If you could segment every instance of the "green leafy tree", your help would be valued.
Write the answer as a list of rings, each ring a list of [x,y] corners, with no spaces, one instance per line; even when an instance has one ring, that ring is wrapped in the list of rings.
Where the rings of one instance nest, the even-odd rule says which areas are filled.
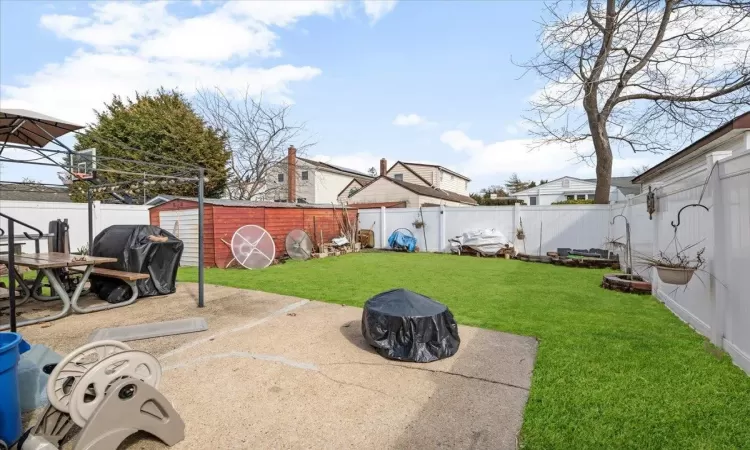
[[[96,121],[84,134],[77,136],[75,151],[91,148],[97,148],[97,178],[107,184],[142,179],[142,175],[114,173],[110,170],[140,174],[144,172],[152,174],[193,176],[197,175],[179,167],[181,161],[187,165],[200,165],[206,168],[205,197],[220,197],[225,190],[227,182],[227,163],[231,154],[226,150],[226,139],[223,134],[208,126],[194,110],[182,93],[160,89],[154,95],[137,93],[134,100],[113,96],[112,100],[103,111],[96,111]],[[159,194],[183,196],[197,196],[197,183],[174,181],[149,184],[126,193],[138,199]],[[70,195],[76,201],[86,201],[86,183],[74,181]],[[161,168],[134,164],[133,160],[174,166]],[[108,193],[96,193],[94,198],[101,199],[110,198]],[[120,158],[127,161],[112,160],[100,157]]]

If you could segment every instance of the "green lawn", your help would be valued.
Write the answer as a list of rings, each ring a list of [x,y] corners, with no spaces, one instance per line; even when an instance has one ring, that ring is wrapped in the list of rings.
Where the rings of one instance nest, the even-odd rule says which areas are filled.
[[[461,324],[538,337],[539,349],[522,430],[522,447],[531,449],[586,448],[679,449],[750,448],[750,378],[653,298],[606,291],[598,287],[604,271],[491,259],[428,254],[362,253],[333,258],[284,264],[260,271],[207,269],[206,283],[253,289],[361,307],[370,296],[392,288],[405,287],[447,304]],[[180,281],[198,281],[196,268],[182,268],[179,273]]]

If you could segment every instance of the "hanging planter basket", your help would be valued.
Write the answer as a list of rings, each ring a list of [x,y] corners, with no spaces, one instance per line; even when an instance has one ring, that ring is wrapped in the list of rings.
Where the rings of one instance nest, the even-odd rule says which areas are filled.
[[[696,269],[694,268],[678,268],[659,266],[655,266],[660,280],[665,283],[675,285],[686,285],[691,280]]]

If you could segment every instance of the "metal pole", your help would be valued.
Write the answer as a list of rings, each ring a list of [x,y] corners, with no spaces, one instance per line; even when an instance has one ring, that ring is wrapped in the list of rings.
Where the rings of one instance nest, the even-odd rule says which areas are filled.
[[[200,308],[204,307],[204,179],[205,169],[201,166],[199,169],[198,194],[199,225],[198,250],[198,260],[199,284],[198,305]]]
[[[16,279],[16,274],[14,264],[15,264],[14,231],[14,223],[12,219],[7,219],[8,229],[8,269],[9,281],[10,327],[10,331],[16,333],[16,301],[15,297]]]
[[[92,193],[90,187],[91,186],[87,186],[87,193],[88,215],[88,254],[92,256],[93,242],[93,204]]]

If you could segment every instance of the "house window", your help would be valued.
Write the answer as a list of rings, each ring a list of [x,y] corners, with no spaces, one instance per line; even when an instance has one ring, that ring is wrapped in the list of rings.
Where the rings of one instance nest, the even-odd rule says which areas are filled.
[[[451,173],[450,178],[451,181],[454,180],[454,177]]]
[[[394,179],[396,180],[403,181],[403,174],[399,173],[400,174],[394,174]]]
[[[584,194],[580,194],[578,195],[577,196],[577,200],[584,200],[586,199],[586,195]]]
[[[302,171],[301,174],[301,180],[305,181],[308,180],[309,174],[308,176],[308,171]]]
[[[533,206],[537,205],[537,196],[531,196],[529,197],[530,205]]]
[[[284,182],[284,175],[285,174],[281,173],[277,175],[278,182]]]
[[[594,200],[595,196],[595,194],[587,194],[587,199],[592,200]]]
[[[569,188],[570,184],[570,180],[568,179],[563,179],[562,182],[562,187],[565,188]]]
[[[469,182],[467,180],[465,183],[465,189],[468,190],[468,186]]]
[[[575,198],[575,196],[573,195],[566,195],[566,200],[574,200]]]

